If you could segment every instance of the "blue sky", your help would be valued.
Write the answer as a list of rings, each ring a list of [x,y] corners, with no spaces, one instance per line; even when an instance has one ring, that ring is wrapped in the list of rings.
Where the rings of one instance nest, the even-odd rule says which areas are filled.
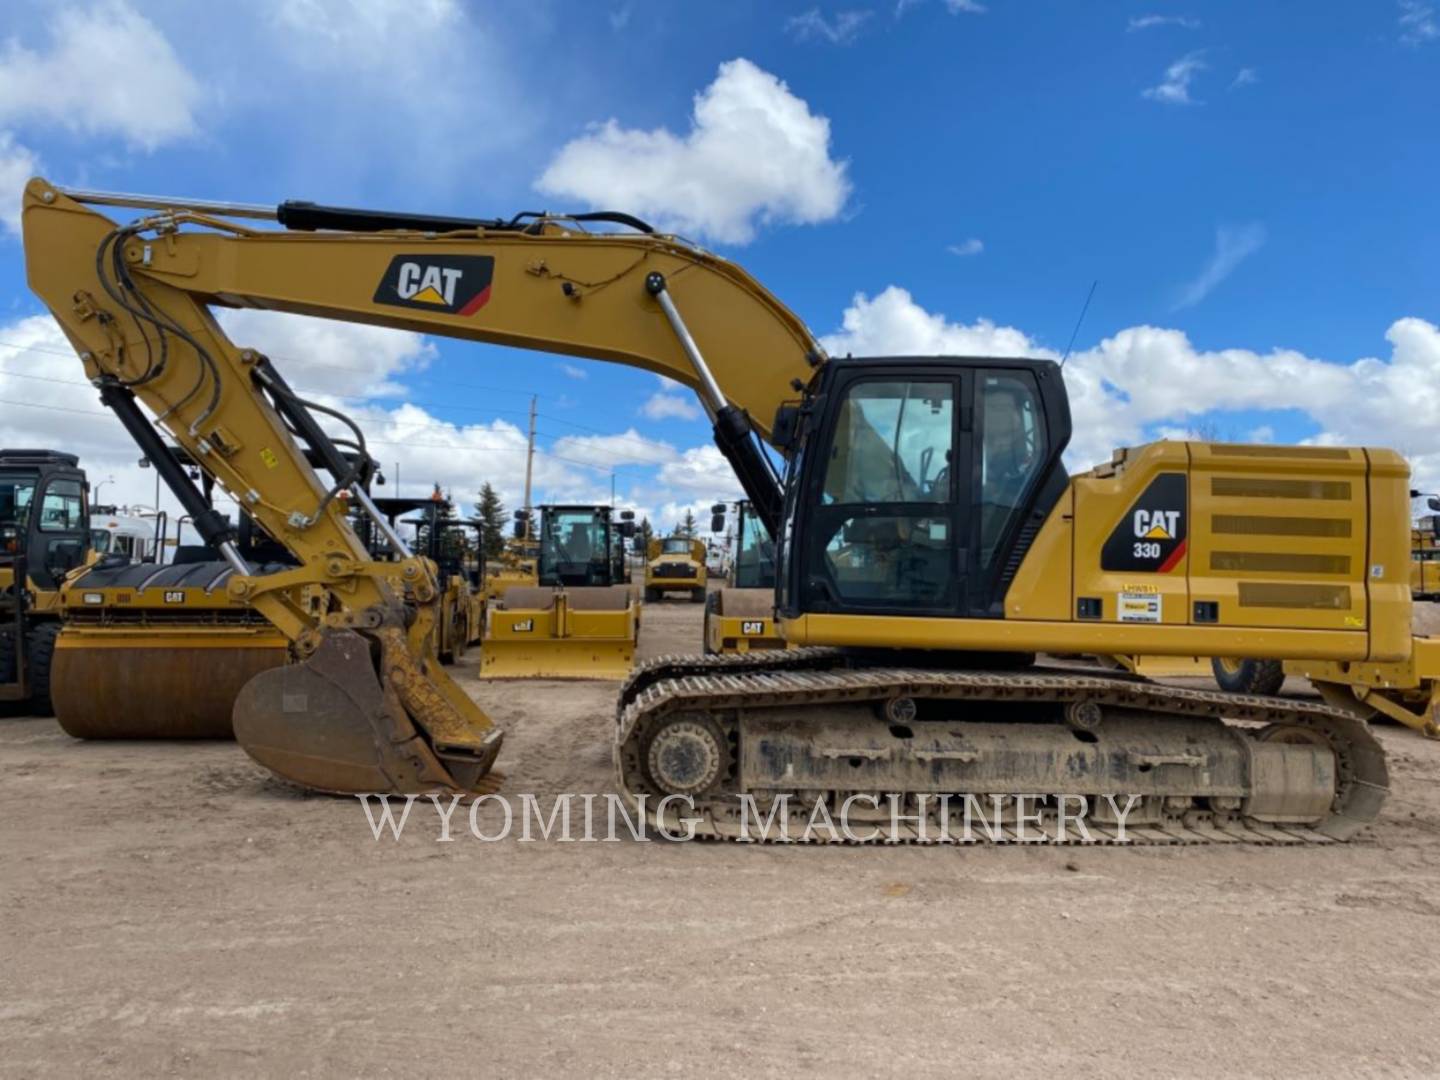
[[[1440,485],[1440,272],[1435,255],[1440,237],[1440,13],[1432,3],[1047,2],[1043,0],[915,0],[833,4],[408,0],[264,0],[227,6],[168,0],[9,0],[0,13],[0,180],[13,193],[32,170],[72,185],[264,202],[288,198],[477,215],[608,206],[653,218],[743,262],[837,350],[1057,353],[1064,349],[1091,283],[1098,282],[1067,370],[1079,426],[1071,466],[1100,461],[1114,444],[1197,431],[1233,439],[1338,441],[1393,445],[1412,456],[1423,482]],[[515,502],[524,460],[515,447],[531,392],[540,395],[541,495],[609,498],[611,465],[621,500],[663,521],[734,490],[689,399],[639,371],[358,328],[286,326],[248,316],[231,325],[288,363],[301,382],[363,408],[381,456],[398,459],[406,488],[436,480],[463,497],[490,478]],[[149,480],[84,388],[44,380],[80,377],[24,286],[21,244],[10,231],[0,238],[0,442],[70,442],[127,498],[148,501]]]

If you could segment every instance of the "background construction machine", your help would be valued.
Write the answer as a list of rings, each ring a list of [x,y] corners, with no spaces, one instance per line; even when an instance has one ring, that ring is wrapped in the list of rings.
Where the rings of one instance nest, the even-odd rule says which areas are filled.
[[[779,544],[775,611],[790,650],[736,656],[659,658],[634,671],[619,694],[615,749],[619,786],[653,820],[699,819],[699,834],[737,836],[747,795],[789,827],[782,795],[817,799],[829,812],[889,796],[909,816],[877,822],[871,838],[905,839],[946,813],[935,795],[993,796],[993,827],[1013,826],[1021,793],[1049,792],[1040,814],[1117,792],[1131,794],[1130,839],[1292,842],[1348,838],[1377,815],[1388,791],[1384,754],[1363,723],[1379,710],[1432,734],[1440,684],[1440,642],[1410,633],[1407,465],[1387,449],[1164,442],[1118,451],[1109,463],[1071,478],[1061,462],[1072,431],[1064,381],[1054,362],[990,357],[829,358],[801,321],[740,267],[619,213],[484,221],[291,204],[273,209],[65,191],[37,178],[27,186],[22,217],[30,283],[61,323],[105,401],[147,453],[158,437],[141,401],[301,564],[285,574],[253,575],[227,523],[204,511],[182,473],[166,479],[236,572],[226,587],[251,602],[290,639],[298,662],[254,677],[236,702],[235,734],[256,761],[301,784],[334,791],[486,791],[501,737],[433,658],[438,592],[430,564],[390,536],[397,563],[372,560],[335,504],[341,490],[372,511],[355,469],[268,358],[230,342],[208,310],[221,302],[351,320],[633,364],[696,389],[747,498]],[[1325,703],[1161,687],[1132,677],[1033,664],[1042,653],[1253,657],[1297,662]],[[84,203],[140,206],[148,215],[120,226]],[[280,221],[289,232],[240,224],[244,219]],[[364,432],[339,414],[361,456]],[[595,217],[631,231],[587,232]]]
[[[638,636],[640,610],[629,584],[623,540],[634,535],[633,513],[625,510],[616,521],[611,507],[592,505],[548,505],[539,507],[537,586],[509,586],[487,608],[480,674],[490,678],[562,678],[624,679],[631,669]]]
[[[85,562],[91,545],[87,504],[87,481],[75,455],[46,450],[0,450],[0,702],[20,703],[39,716],[52,712],[52,665],[61,623],[60,587],[67,573]]]
[[[174,522],[174,542],[162,517],[156,549],[170,561],[135,562],[120,551],[106,554],[62,583],[59,605],[64,621],[55,649],[53,699],[57,721],[71,737],[90,739],[143,738],[176,739],[233,737],[231,715],[237,694],[256,674],[288,662],[288,640],[260,613],[225,587],[234,571],[213,546],[180,543],[187,520]],[[262,534],[242,511],[235,542],[256,574],[270,574],[295,568],[288,551]],[[213,510],[214,486],[185,451],[172,448],[165,453],[166,468],[193,470],[202,480],[201,496]]]
[[[478,528],[475,522],[461,521],[453,516],[454,505],[438,490],[426,498],[392,497],[371,497],[374,504],[393,526],[400,515],[420,511],[419,516],[398,522],[413,527],[413,550],[421,552],[435,564],[441,609],[436,626],[436,653],[442,664],[453,664],[463,657],[465,650],[481,641],[484,623],[485,597],[483,588],[484,560],[478,545],[472,550],[465,540],[466,529]],[[366,528],[364,520],[357,520],[357,531],[368,538],[367,543],[376,559],[389,559],[391,554],[382,539]]]
[[[1430,602],[1440,600],[1440,514],[1429,514],[1421,517],[1412,529],[1410,574],[1412,595],[1415,599]],[[1434,505],[1431,509],[1440,510],[1440,505]],[[1432,503],[1440,503],[1440,499],[1431,499]]]
[[[728,573],[723,586],[710,591],[706,601],[704,624],[704,650],[707,654],[747,652],[754,650],[786,648],[775,619],[774,600],[776,576],[773,544],[762,522],[745,499],[734,504],[733,516],[727,521],[727,504],[712,505],[711,533],[726,532]]]
[[[644,597],[647,602],[659,601],[666,592],[684,592],[694,602],[704,602],[708,585],[705,541],[679,535],[666,538],[657,538],[650,541],[647,551],[644,584]]]

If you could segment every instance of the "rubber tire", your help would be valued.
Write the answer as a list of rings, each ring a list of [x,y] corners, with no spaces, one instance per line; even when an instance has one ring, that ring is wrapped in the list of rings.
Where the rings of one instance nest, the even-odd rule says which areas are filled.
[[[655,603],[659,601],[661,595],[660,590],[648,586],[644,590],[644,603]]]
[[[720,594],[718,590],[708,595],[705,606],[702,633],[702,650],[705,655],[713,655],[717,652],[711,645],[710,629],[712,616],[718,617],[720,613]]]
[[[0,684],[14,683],[16,679],[15,662],[15,652],[12,634],[10,632],[0,633]]]
[[[691,600],[695,603],[706,603],[707,591],[704,587],[693,590]]]
[[[1238,661],[1238,668],[1233,671],[1227,670],[1220,658],[1212,658],[1212,669],[1217,684],[1226,692],[1271,696],[1278,693],[1285,679],[1283,661],[1243,659]]]
[[[54,716],[50,682],[56,641],[61,629],[60,621],[46,621],[33,626],[27,634],[27,652],[31,692],[29,707],[34,716]]]

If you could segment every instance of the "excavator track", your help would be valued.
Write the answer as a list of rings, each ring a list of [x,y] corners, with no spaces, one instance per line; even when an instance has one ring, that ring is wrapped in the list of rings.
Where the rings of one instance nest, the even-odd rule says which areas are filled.
[[[1329,706],[1309,701],[1176,688],[1127,676],[1045,667],[998,671],[884,666],[835,648],[764,654],[659,657],[638,667],[624,684],[617,707],[616,764],[624,794],[643,808],[649,825],[671,836],[777,842],[1016,842],[1063,834],[1072,842],[1155,844],[1235,843],[1286,845],[1348,841],[1376,818],[1389,790],[1384,752],[1362,721]],[[1096,811],[1111,794],[1122,808],[1131,794],[1140,796],[1121,829],[1114,813],[1088,817],[1084,834],[1074,827],[1075,800],[1084,795]],[[853,800],[848,832],[832,826],[847,799]],[[1068,829],[1055,801],[1071,800]]]

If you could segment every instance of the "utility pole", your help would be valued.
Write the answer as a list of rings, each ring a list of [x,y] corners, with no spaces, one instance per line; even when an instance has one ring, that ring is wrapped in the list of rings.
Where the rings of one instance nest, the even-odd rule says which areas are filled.
[[[529,416],[528,438],[524,496],[524,508],[526,512],[526,534],[529,539],[532,487],[533,460],[535,449],[536,421],[536,407],[537,397],[532,395]]]
[[[615,472],[613,468],[610,475],[611,483],[611,508],[613,509],[615,505]]]

